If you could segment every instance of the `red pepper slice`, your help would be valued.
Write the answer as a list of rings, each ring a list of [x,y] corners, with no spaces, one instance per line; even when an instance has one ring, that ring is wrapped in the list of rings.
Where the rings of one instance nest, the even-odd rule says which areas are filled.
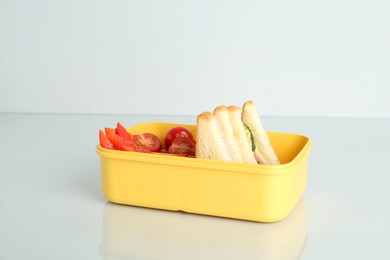
[[[114,149],[114,147],[112,143],[110,142],[102,130],[99,130],[99,136],[100,146],[107,149]]]
[[[105,128],[105,132],[107,137],[112,144],[113,144],[114,148],[118,150],[129,151],[135,151],[133,147],[131,146],[130,142],[126,142],[121,136],[117,135],[114,128]]]
[[[123,138],[126,142],[130,142],[131,140],[132,135],[128,132],[127,131],[125,127],[123,125],[118,122],[117,121],[117,126],[115,130],[116,134]]]

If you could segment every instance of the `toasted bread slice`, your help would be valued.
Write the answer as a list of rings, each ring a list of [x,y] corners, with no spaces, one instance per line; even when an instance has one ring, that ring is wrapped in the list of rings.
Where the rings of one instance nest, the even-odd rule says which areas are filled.
[[[219,127],[216,119],[212,113],[208,112],[204,112],[197,116],[197,124],[196,147],[196,158],[206,159],[227,161],[231,162],[234,161],[233,157],[231,153],[227,148],[227,146],[224,140],[221,135],[221,131]]]
[[[257,162],[254,156],[254,152],[251,149],[250,140],[248,140],[248,136],[246,135],[244,126],[241,120],[241,108],[236,106],[229,106],[227,107],[228,111],[230,120],[232,126],[233,132],[234,137],[240,149],[243,162],[250,164],[257,164]]]
[[[225,143],[226,149],[228,149],[232,155],[234,163],[235,162],[243,162],[243,159],[241,155],[241,151],[239,146],[235,139],[233,130],[229,115],[228,108],[223,105],[216,107],[213,113],[217,121],[218,127],[219,125],[221,135]]]
[[[242,109],[242,113],[241,118],[243,123],[247,125],[251,130],[254,137],[256,147],[260,153],[264,158],[268,164],[273,165],[279,165],[280,163],[275,152],[270,143],[270,141],[265,130],[263,128],[262,123],[255,104],[251,100],[246,102],[245,102]]]

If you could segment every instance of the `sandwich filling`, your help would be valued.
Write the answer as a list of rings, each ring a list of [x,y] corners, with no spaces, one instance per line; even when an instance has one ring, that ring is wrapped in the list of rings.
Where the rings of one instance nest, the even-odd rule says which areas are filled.
[[[269,164],[258,150],[255,143],[254,136],[251,130],[248,125],[244,124],[245,134],[247,135],[247,139],[252,151],[254,154],[255,159],[258,163],[259,164],[267,165]]]

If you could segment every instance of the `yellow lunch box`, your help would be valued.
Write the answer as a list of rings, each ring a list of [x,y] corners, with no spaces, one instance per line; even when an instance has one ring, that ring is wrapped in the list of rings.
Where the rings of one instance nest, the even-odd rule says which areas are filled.
[[[121,204],[216,216],[262,222],[273,222],[281,220],[288,216],[302,195],[306,187],[308,171],[308,156],[313,144],[310,138],[302,135],[287,133],[267,132],[273,147],[281,163],[280,165],[255,165],[191,158],[159,153],[152,154],[111,150],[97,146],[96,151],[100,157],[103,194],[109,201]],[[196,138],[196,125],[191,125],[156,122],[140,123],[126,130],[132,134],[152,133],[164,140],[165,135],[172,127],[183,126],[190,130]]]

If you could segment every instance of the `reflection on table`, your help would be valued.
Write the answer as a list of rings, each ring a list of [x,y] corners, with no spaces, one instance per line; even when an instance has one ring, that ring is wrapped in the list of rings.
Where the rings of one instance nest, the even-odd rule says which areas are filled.
[[[272,223],[261,223],[191,214],[113,204],[108,202],[103,209],[103,239],[101,248],[103,259],[109,260],[124,259],[290,259],[301,259],[307,243],[306,230],[306,206],[303,197],[289,216],[280,222]]]

